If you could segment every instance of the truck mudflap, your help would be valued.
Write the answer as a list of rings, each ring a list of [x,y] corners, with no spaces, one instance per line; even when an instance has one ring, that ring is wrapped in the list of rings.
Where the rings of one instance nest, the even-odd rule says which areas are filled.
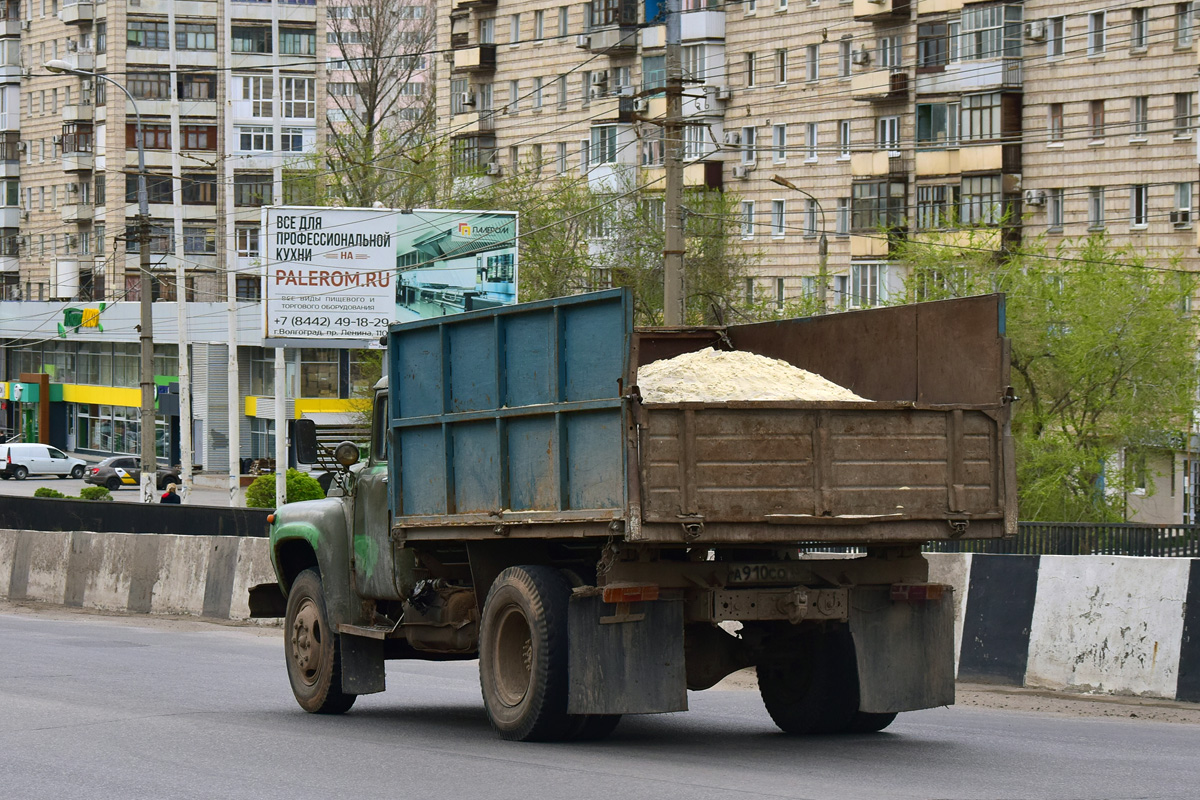
[[[859,587],[852,591],[849,623],[855,646],[859,682],[859,711],[870,713],[901,712],[954,704],[955,695],[954,618],[953,588],[948,586],[914,585],[901,587]]]
[[[571,597],[568,609],[568,679],[569,689],[568,712],[572,714],[636,714],[684,711],[688,709],[684,645],[684,612],[682,600],[664,599],[640,602],[607,603],[597,594],[577,594]]]

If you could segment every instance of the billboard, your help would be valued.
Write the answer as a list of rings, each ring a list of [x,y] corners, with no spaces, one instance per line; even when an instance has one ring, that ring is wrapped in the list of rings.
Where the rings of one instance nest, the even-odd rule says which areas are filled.
[[[392,322],[413,320],[514,303],[517,295],[517,218],[514,212],[293,207],[264,207],[262,216],[264,336],[269,339],[317,339],[375,343]]]

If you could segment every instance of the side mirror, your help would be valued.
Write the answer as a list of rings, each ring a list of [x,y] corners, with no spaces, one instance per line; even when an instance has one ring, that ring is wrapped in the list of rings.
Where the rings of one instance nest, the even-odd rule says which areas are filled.
[[[313,420],[301,418],[293,421],[293,438],[296,450],[297,461],[307,464],[316,463],[319,459],[316,435],[316,425]]]

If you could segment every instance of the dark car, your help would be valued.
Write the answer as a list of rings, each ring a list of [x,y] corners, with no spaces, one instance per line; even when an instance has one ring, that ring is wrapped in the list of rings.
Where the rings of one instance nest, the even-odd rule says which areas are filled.
[[[105,487],[114,492],[123,486],[137,488],[140,484],[141,472],[139,458],[131,456],[113,456],[103,460],[96,465],[88,468],[84,476],[84,482]],[[158,469],[156,479],[156,485],[160,490],[172,483],[179,484],[180,480],[176,472],[166,469]]]

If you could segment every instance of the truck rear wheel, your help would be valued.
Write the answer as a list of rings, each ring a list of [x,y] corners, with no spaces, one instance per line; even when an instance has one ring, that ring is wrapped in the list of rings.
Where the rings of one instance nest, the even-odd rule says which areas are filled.
[[[842,628],[828,634],[831,657],[838,665],[836,673],[836,689],[830,696],[837,696],[843,708],[848,707],[852,712],[843,726],[836,731],[854,734],[874,733],[882,730],[892,723],[898,715],[894,712],[886,713],[873,713],[859,711],[860,696],[859,691],[856,653],[854,641],[848,629]]]
[[[284,628],[286,661],[289,679],[296,700],[303,709],[311,713],[340,714],[350,709],[358,696],[343,692],[341,686],[341,669],[338,637],[330,624],[324,599],[321,579],[317,571],[309,569],[300,573],[292,585],[288,595]]]
[[[482,612],[480,646],[480,682],[488,719],[503,739],[519,741],[550,741],[562,739],[571,732],[572,720],[567,713],[567,666],[568,650],[567,613],[571,586],[560,571],[544,566],[515,566],[501,572],[488,593]]]
[[[843,654],[836,636],[811,630],[791,653],[759,664],[757,670],[760,693],[770,717],[782,731],[794,734],[822,734],[846,731],[857,709],[857,691],[851,694],[847,691],[853,678],[853,671],[847,678]]]

